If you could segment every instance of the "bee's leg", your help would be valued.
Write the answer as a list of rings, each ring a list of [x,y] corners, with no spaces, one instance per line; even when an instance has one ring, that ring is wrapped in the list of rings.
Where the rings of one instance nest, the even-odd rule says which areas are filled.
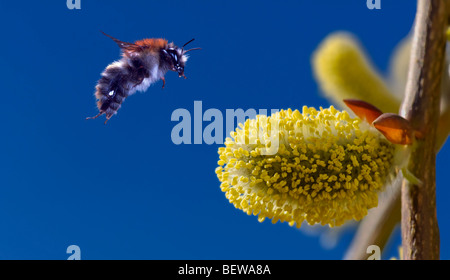
[[[164,89],[165,85],[165,77],[162,77],[161,79],[163,82],[162,88]]]
[[[106,117],[106,119],[104,123],[106,125],[109,120],[111,117],[110,115],[110,117]]]
[[[105,113],[102,111],[101,111],[95,116],[91,117],[87,117],[86,120],[91,119],[95,119],[102,115],[103,114]]]

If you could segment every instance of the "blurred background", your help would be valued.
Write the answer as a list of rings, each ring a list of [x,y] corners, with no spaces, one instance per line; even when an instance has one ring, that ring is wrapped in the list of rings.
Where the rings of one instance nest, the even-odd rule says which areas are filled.
[[[0,112],[0,259],[67,259],[66,247],[73,244],[81,247],[81,259],[342,259],[355,230],[342,231],[336,246],[324,246],[320,236],[278,223],[274,225],[268,220],[262,223],[234,208],[222,193],[214,170],[217,166],[217,144],[175,145],[171,139],[171,131],[177,123],[171,121],[171,113],[178,108],[186,108],[193,117],[194,101],[202,101],[203,110],[216,107],[225,115],[226,109],[273,109],[330,106],[321,93],[311,70],[311,55],[325,37],[335,31],[346,30],[357,36],[381,74],[387,74],[391,54],[396,45],[409,33],[415,16],[415,0],[382,0],[382,10],[368,10],[365,0],[337,1],[235,1],[81,1],[81,10],[69,10],[63,0],[45,4],[41,1],[1,1],[0,5],[0,23],[3,42],[0,46],[0,73],[2,105]],[[127,99],[118,113],[105,127],[102,119],[86,121],[85,117],[97,115],[93,93],[96,83],[105,67],[120,57],[119,46],[101,34],[101,30],[125,42],[150,37],[162,37],[181,45],[192,38],[197,38],[189,47],[203,47],[201,51],[192,52],[185,70],[187,80],[181,79],[173,72],[166,74],[166,88],[161,90],[162,82],[156,83],[144,93],[138,93]],[[447,143],[437,157],[437,208],[441,237],[441,258],[450,259],[450,216],[448,173],[450,147]],[[397,256],[401,242],[398,228],[382,258]]]

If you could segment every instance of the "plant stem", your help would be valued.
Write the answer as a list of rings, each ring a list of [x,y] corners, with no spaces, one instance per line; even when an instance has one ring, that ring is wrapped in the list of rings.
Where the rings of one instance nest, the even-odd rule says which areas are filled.
[[[409,171],[422,181],[422,185],[415,185],[403,179],[402,187],[402,207],[401,211],[402,241],[404,259],[439,259],[439,231],[436,210],[435,176],[436,140],[437,125],[439,117],[440,89],[446,42],[445,33],[447,26],[447,0],[418,0],[416,17],[410,64],[404,99],[401,108],[401,114],[410,121],[413,128],[421,133],[423,138],[417,140],[417,144],[412,152],[408,167]]]
[[[349,248],[345,254],[344,259],[349,260],[362,260],[367,259],[368,255],[366,251],[369,245],[378,245],[382,251],[390,237],[392,232],[400,220],[400,213],[401,205],[400,201],[401,193],[399,183],[401,183],[398,177],[389,188],[390,189],[384,197],[380,198],[379,206],[373,209],[361,222]]]

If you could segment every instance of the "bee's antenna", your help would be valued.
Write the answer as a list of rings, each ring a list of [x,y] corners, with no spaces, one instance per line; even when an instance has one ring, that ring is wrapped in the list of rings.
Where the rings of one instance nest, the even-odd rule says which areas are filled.
[[[203,48],[192,48],[194,49],[190,49],[186,51],[183,51],[183,53],[186,53],[190,51],[196,50],[200,50]]]
[[[199,50],[202,48],[196,48],[190,49],[186,51],[184,51],[184,47],[196,39],[194,38],[192,39],[186,43],[182,46],[182,52],[183,54],[188,52],[191,51],[195,50]]]
[[[192,39],[186,43],[182,46],[182,51],[184,48],[184,47],[196,39],[194,38]]]

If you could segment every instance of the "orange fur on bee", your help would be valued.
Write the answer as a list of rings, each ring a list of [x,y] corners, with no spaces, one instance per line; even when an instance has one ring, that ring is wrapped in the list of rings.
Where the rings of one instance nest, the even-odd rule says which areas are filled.
[[[97,100],[97,105],[98,109],[100,109],[102,105],[102,102],[100,101],[102,96],[98,85],[96,86],[95,97],[98,101]]]
[[[97,99],[101,99],[102,96],[100,92],[99,86],[97,85],[96,87],[95,96]]]
[[[167,40],[163,39],[155,39],[151,38],[153,39],[145,39],[137,41],[134,44],[138,46],[143,47],[144,50],[148,50],[152,52],[156,52],[160,50],[161,49],[166,48],[167,44],[168,44]]]
[[[101,105],[102,107],[102,103],[99,99],[97,102],[97,107],[100,111]]]

